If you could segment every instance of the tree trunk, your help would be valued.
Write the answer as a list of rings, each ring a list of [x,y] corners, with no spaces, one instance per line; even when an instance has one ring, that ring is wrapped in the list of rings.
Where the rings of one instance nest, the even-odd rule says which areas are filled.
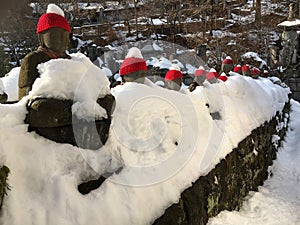
[[[226,0],[223,0],[223,10],[227,9],[226,8]]]
[[[134,8],[135,20],[135,24],[136,36],[136,40],[138,40],[138,27],[137,12],[137,2],[138,1],[134,0]]]
[[[256,0],[256,8],[255,19],[255,23],[259,29],[260,27],[261,29],[261,0]]]

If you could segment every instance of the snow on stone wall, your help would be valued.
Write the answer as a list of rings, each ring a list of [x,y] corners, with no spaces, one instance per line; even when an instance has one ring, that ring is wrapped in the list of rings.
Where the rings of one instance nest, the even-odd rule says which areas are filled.
[[[109,138],[104,148],[95,151],[74,147],[68,144],[59,144],[41,137],[34,132],[28,133],[24,120],[26,113],[26,97],[19,103],[8,105],[0,105],[0,141],[3,151],[0,152],[0,156],[11,171],[9,182],[11,189],[5,199],[0,220],[1,224],[13,225],[24,224],[129,224],[150,224],[160,217],[169,206],[179,201],[181,193],[200,177],[207,174],[246,137],[256,128],[273,117],[277,112],[282,110],[288,99],[289,89],[272,83],[268,78],[251,79],[253,78],[236,75],[231,77],[225,82],[199,87],[192,93],[183,88],[180,92],[170,91],[157,86],[148,80],[145,84],[128,83],[110,90],[116,99],[116,108],[113,114]],[[49,61],[43,65],[43,74],[51,72],[52,76],[46,76],[49,87],[43,82],[37,82],[34,90],[39,90],[38,95],[62,96],[65,90],[58,83],[51,80],[60,77],[61,81],[72,85],[80,80],[80,75],[89,77],[88,82],[97,84],[98,75],[103,73],[86,62],[84,57],[80,56],[75,63],[88,67],[81,72],[74,67],[64,67],[65,61]],[[85,181],[98,178],[100,174],[109,176],[99,188],[86,195],[81,195],[77,189],[77,185]],[[92,88],[85,88],[84,96],[90,96],[99,91]],[[212,118],[213,112],[221,115],[217,121]],[[64,74],[71,74],[75,72],[79,76],[68,76],[64,81]],[[70,93],[77,93],[74,89],[70,88]],[[76,84],[67,87],[77,88]]]

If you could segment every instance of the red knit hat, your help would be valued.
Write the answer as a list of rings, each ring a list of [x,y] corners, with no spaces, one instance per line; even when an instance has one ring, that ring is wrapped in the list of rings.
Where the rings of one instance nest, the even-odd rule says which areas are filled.
[[[236,72],[237,73],[242,70],[241,64],[240,66],[239,64],[235,66],[233,72]]]
[[[208,72],[203,68],[205,67],[201,66],[195,71],[194,75],[195,77],[198,76],[205,76]]]
[[[166,73],[165,78],[166,81],[171,81],[179,78],[183,78],[183,75],[178,66],[173,64],[170,68],[168,72]]]
[[[38,23],[36,32],[37,34],[41,32],[49,29],[53,27],[59,27],[69,32],[71,31],[70,27],[67,20],[65,19],[64,14],[64,13],[61,8],[54,4],[49,4],[47,8],[47,12],[40,17]]]
[[[218,78],[218,79],[223,81],[223,82],[227,81],[228,78],[227,77],[225,73],[222,73]]]
[[[233,64],[233,61],[231,57],[229,56],[227,56],[222,62],[222,64]]]
[[[138,48],[134,47],[132,47],[129,51],[126,57],[122,63],[120,68],[119,73],[121,76],[135,72],[139,71],[141,70],[146,71],[148,70],[147,67],[145,60],[144,60],[140,50]]]
[[[247,64],[246,64],[242,67],[242,71],[249,71],[250,69],[249,65]]]
[[[218,78],[219,76],[219,75],[213,67],[212,69],[209,69],[211,70],[207,73],[206,78],[208,80],[215,79],[213,78]]]
[[[254,75],[259,75],[261,73],[259,69],[255,67],[251,70],[251,74]]]
[[[262,74],[263,77],[268,77],[269,75],[269,71],[268,70],[264,70]]]

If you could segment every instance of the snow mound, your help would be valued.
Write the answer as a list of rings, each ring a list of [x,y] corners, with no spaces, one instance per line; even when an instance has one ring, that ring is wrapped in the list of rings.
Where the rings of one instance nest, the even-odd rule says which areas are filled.
[[[126,58],[130,58],[130,57],[143,59],[142,53],[141,53],[140,49],[136,47],[131,47],[133,48],[130,48],[126,56]]]
[[[169,69],[169,70],[173,70],[180,71],[180,67],[176,64],[172,64],[170,68]]]
[[[62,9],[58,6],[54,4],[50,4],[47,6],[47,10],[46,13],[54,13],[59,15],[63,17],[65,17],[65,15]]]
[[[0,78],[3,83],[4,88],[4,92],[8,95],[8,101],[17,101],[18,99],[18,80],[20,71],[20,67],[15,67],[4,77]]]

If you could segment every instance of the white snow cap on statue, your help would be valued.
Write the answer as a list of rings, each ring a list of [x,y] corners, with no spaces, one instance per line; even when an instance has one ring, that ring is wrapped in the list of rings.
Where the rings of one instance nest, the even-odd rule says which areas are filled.
[[[142,53],[141,53],[140,49],[139,49],[136,47],[132,47],[131,49],[130,47],[128,54],[127,52],[126,58],[139,58],[143,59]]]
[[[62,16],[65,17],[65,15],[63,11],[60,7],[55,4],[50,4],[47,6],[47,10],[46,13],[54,13]]]
[[[169,70],[174,70],[181,71],[179,66],[176,64],[172,64]]]

